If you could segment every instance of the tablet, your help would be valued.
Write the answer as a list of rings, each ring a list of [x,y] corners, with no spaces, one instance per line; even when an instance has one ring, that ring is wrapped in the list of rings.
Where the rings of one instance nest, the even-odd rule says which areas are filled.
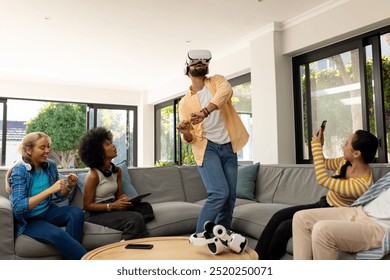
[[[142,194],[130,199],[129,202],[134,203],[132,204],[139,203],[143,200],[142,199],[150,195],[152,194],[150,193],[144,193],[146,194]]]

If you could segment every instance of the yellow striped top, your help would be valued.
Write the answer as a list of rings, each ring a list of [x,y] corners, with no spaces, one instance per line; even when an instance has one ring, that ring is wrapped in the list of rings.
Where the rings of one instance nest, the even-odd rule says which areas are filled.
[[[329,190],[326,196],[327,202],[335,207],[349,206],[374,184],[371,170],[369,176],[342,179],[336,178],[338,179],[333,178],[328,175],[327,170],[335,170],[334,175],[339,175],[340,169],[346,162],[344,157],[325,159],[324,157],[321,143],[317,141],[312,141],[312,150],[314,162],[316,177],[317,182],[323,187],[327,188]]]

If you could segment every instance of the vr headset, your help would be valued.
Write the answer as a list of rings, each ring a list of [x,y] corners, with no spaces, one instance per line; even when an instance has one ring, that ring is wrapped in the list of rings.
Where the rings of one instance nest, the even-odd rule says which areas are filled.
[[[220,239],[216,237],[212,237],[210,234],[205,231],[199,234],[192,234],[189,238],[189,242],[191,245],[198,246],[202,246],[207,245],[209,249],[209,250],[212,254],[216,255],[224,251],[225,250],[225,246]]]
[[[184,69],[184,74],[187,75],[188,75],[189,66],[195,65],[199,63],[206,65],[207,69],[207,74],[208,72],[208,66],[210,61],[212,57],[211,52],[208,50],[190,50],[187,54],[187,56]]]
[[[231,249],[234,253],[242,253],[246,249],[248,242],[246,238],[241,235],[227,229],[221,225],[217,225],[209,221],[204,224],[205,231],[200,234],[192,234],[189,239],[189,244],[197,246],[202,246],[207,245],[211,253],[215,255],[221,253],[227,248]]]

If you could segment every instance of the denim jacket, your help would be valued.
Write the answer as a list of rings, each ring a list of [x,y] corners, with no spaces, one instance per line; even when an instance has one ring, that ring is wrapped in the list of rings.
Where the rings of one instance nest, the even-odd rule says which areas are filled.
[[[25,213],[30,211],[28,207],[31,190],[33,183],[33,171],[28,171],[25,163],[21,161],[13,166],[12,170],[8,179],[8,182],[11,187],[10,197],[11,205],[16,222],[16,236],[22,234],[26,227],[27,223],[25,217]],[[49,178],[49,185],[52,186],[59,178],[57,167],[55,162],[49,160],[47,170]],[[61,190],[54,195],[57,197],[61,197]],[[50,205],[54,204],[50,196]]]

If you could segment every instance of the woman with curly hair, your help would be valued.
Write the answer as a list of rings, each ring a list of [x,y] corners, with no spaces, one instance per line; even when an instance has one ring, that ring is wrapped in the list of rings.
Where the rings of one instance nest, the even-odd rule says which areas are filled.
[[[84,186],[83,201],[86,221],[98,224],[121,231],[123,239],[126,240],[148,236],[148,232],[145,225],[146,222],[154,218],[153,210],[150,204],[146,202],[137,203],[133,205],[129,200],[132,199],[122,192],[122,171],[112,163],[112,159],[117,156],[117,151],[115,146],[112,142],[113,135],[110,131],[102,127],[98,127],[89,130],[81,138],[79,144],[79,155],[81,159],[90,169],[86,177]]]

